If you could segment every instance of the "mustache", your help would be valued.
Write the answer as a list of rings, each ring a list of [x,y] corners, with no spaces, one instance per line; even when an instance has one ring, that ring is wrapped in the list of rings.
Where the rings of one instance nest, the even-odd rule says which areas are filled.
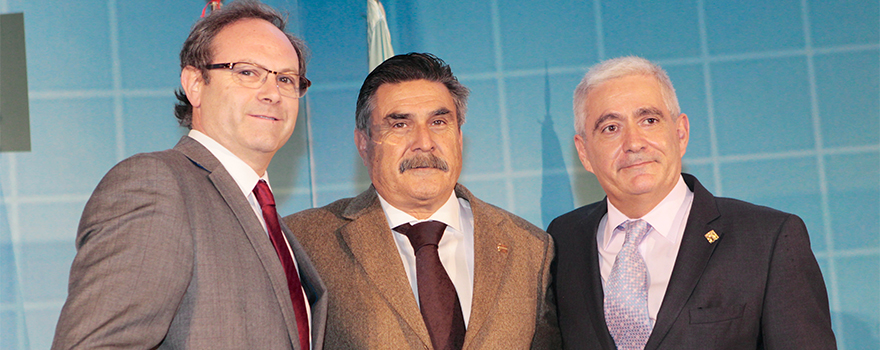
[[[425,154],[423,155],[418,155],[401,161],[399,168],[399,172],[402,173],[409,169],[428,168],[434,168],[445,172],[448,171],[448,165],[446,161],[439,157],[433,154]]]

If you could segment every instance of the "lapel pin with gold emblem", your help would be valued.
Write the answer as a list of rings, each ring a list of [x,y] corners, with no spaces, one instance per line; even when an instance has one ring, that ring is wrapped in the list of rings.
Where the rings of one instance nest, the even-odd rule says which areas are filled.
[[[506,253],[508,252],[508,248],[507,245],[500,243],[498,243],[496,247],[496,249],[498,252],[502,252]]]
[[[719,237],[717,233],[713,230],[710,230],[709,232],[704,235],[707,240],[710,244],[717,240]]]

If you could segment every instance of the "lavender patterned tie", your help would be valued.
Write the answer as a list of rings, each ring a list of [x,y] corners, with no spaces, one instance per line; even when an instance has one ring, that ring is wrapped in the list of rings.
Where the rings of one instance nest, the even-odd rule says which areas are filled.
[[[645,220],[629,220],[622,225],[626,231],[625,241],[615,260],[610,276],[606,283],[604,309],[607,326],[619,350],[628,350],[643,349],[650,335],[653,325],[648,313],[647,298],[648,285],[646,264],[638,249],[639,244],[651,227]]]

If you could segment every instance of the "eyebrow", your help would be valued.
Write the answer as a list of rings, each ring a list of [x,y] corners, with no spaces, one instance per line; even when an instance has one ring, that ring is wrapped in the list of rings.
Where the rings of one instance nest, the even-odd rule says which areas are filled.
[[[412,119],[412,114],[408,113],[391,113],[387,115],[386,114],[385,119],[397,120],[408,119]],[[430,112],[430,116],[438,116],[451,114],[451,112],[448,108],[442,107]]]
[[[435,116],[451,114],[451,111],[448,109],[444,107],[442,107],[436,110],[431,113],[431,116]]]
[[[659,116],[664,116],[661,110],[655,107],[643,107],[636,110],[635,115],[640,117],[652,115]],[[598,118],[594,126],[594,130],[599,129],[600,125],[610,119],[621,119],[620,115],[616,113],[607,113]]]
[[[407,119],[411,118],[411,114],[407,113],[391,113],[387,115],[386,115],[384,119],[389,119],[396,120]]]
[[[246,63],[250,64],[255,65],[264,69],[272,71],[276,71],[280,73],[287,74],[299,75],[299,71],[298,73],[299,68],[286,68],[278,70],[275,70],[271,69],[260,63],[255,62],[255,60],[242,60],[238,61],[235,61],[235,63]]]
[[[636,112],[635,115],[640,116],[652,115],[663,116],[663,114],[661,110],[655,107],[641,107],[643,108],[639,108]]]
[[[605,122],[610,119],[617,119],[617,120],[621,119],[620,115],[619,115],[615,113],[608,113],[599,117],[596,121],[594,125],[594,131],[599,129],[601,124]]]

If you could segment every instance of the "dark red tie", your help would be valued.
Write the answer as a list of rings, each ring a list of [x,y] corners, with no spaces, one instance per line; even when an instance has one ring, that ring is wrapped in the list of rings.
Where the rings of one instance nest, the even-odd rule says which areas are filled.
[[[310,349],[309,332],[309,323],[301,283],[293,260],[281,230],[275,205],[274,197],[266,182],[260,179],[253,191],[261,208],[271,240],[280,259],[285,272],[298,329],[299,340],[301,349],[306,350]]]
[[[441,350],[457,350],[462,348],[466,331],[461,306],[455,288],[439,258],[438,249],[439,242],[447,225],[438,221],[426,221],[414,225],[404,224],[399,226],[394,229],[407,236],[415,252],[416,262],[418,294],[421,312],[431,338],[434,349]]]

